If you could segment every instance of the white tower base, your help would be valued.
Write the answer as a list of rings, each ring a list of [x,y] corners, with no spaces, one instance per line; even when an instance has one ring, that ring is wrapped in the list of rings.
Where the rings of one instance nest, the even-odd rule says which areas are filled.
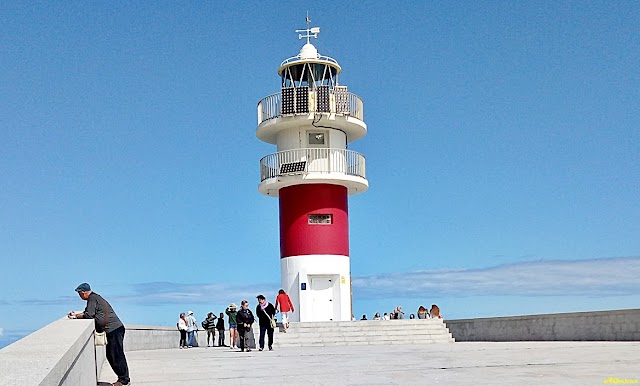
[[[340,255],[304,255],[281,258],[281,278],[282,288],[288,293],[295,308],[295,312],[290,317],[290,321],[310,322],[321,321],[351,321],[351,298],[350,257]]]

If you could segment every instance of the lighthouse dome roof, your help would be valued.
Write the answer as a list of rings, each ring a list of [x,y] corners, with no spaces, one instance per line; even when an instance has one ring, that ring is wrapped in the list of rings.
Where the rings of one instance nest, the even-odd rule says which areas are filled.
[[[317,59],[319,55],[317,50],[314,45],[310,43],[305,43],[307,44],[304,44],[300,51],[299,56],[300,59]]]

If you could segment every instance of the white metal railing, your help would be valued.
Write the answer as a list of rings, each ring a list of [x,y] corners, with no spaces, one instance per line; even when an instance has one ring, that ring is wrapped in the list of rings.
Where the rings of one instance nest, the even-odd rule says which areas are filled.
[[[358,96],[350,92],[335,92],[335,90],[331,90],[330,93],[329,113],[333,113],[349,115],[363,121],[363,100]],[[272,119],[282,115],[282,93],[278,92],[264,98],[259,102],[257,107],[258,119],[258,124],[270,119]],[[303,109],[294,109],[299,114],[306,114],[318,111],[317,107],[313,102],[318,103],[318,98],[316,98],[316,91],[309,91],[309,97]]]
[[[361,154],[352,150],[332,148],[303,148],[283,151],[271,154],[264,157],[260,160],[261,182],[267,179],[285,175],[324,173],[341,173],[347,175],[366,178],[366,172],[365,157]]]
[[[338,64],[338,63],[334,58],[327,56],[322,55],[318,55],[316,59],[306,59],[308,58],[303,59],[300,54],[286,59],[281,63],[280,67],[284,66],[287,64],[299,61],[303,61],[307,62],[310,60],[315,60],[325,62],[329,62],[334,64]]]

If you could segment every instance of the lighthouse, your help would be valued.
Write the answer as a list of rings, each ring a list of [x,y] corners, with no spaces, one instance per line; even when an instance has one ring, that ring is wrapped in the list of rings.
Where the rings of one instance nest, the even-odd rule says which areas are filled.
[[[262,99],[257,105],[258,123],[256,134],[260,140],[277,146],[277,152],[267,155],[260,160],[260,174],[259,193],[279,198],[281,286],[289,294],[295,309],[290,321],[349,321],[352,315],[349,240],[348,196],[368,190],[364,155],[347,148],[349,144],[365,136],[367,132],[363,114],[363,103],[360,97],[348,91],[348,86],[338,83],[342,68],[334,58],[320,54],[310,39],[318,38],[320,27],[310,27],[307,17],[307,29],[297,30],[298,39],[307,39],[298,54],[283,61],[277,71],[280,78],[280,91]]]

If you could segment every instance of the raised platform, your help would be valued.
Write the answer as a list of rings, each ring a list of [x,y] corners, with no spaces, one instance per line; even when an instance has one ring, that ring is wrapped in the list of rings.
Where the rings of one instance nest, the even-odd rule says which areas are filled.
[[[611,378],[639,380],[640,342],[543,342],[475,343],[413,344],[379,346],[287,347],[269,351],[244,353],[226,348],[197,348],[186,350],[170,349],[128,352],[127,356],[133,385],[173,386],[182,384],[192,386],[225,385],[423,385],[438,384],[452,385],[499,384],[556,385],[601,385]],[[112,383],[116,378],[106,363],[99,380]]]

